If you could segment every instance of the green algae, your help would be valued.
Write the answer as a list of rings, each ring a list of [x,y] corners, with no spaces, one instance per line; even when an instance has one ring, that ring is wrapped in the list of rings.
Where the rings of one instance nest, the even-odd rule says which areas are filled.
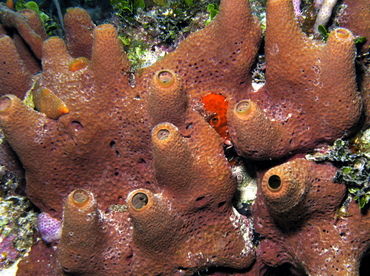
[[[48,36],[55,35],[55,31],[59,28],[58,24],[55,22],[53,18],[46,13],[40,9],[39,5],[36,2],[32,1],[25,2],[24,0],[18,0],[15,5],[15,10],[19,11],[23,9],[29,9],[35,11],[39,17],[43,24],[46,32]]]
[[[336,140],[332,146],[325,148],[318,149],[312,154],[306,155],[306,159],[318,162],[327,161],[332,162],[339,167],[338,171],[334,177],[334,182],[346,184],[349,194],[358,204],[360,209],[362,209],[369,206],[370,198],[370,129],[359,132],[352,140],[344,140],[340,139]]]
[[[121,6],[117,5],[113,5],[115,13],[111,20],[118,30],[119,37],[123,44],[128,57],[132,63],[132,70],[135,71],[138,69],[149,66],[159,59],[175,49],[181,41],[191,33],[202,29],[206,26],[206,22],[210,17],[210,12],[206,10],[208,5],[218,5],[220,0],[198,1],[178,1],[170,0],[159,3],[155,3],[150,1],[145,1],[145,7],[140,7],[136,8],[127,2],[133,1],[122,1],[117,0]],[[127,3],[122,6],[123,2]]]
[[[206,22],[206,25],[208,25],[218,13],[219,9],[219,5],[215,4],[208,4],[207,9],[207,10],[209,13],[209,17]]]

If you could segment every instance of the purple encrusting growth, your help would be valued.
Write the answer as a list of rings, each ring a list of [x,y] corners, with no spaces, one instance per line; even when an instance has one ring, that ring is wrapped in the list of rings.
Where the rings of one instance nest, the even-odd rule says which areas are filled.
[[[37,221],[39,231],[42,238],[46,243],[49,243],[54,242],[59,240],[61,235],[61,229],[62,225],[61,221],[52,217],[47,213],[46,212],[42,212],[38,217],[38,223]]]
[[[296,16],[299,17],[302,15],[301,12],[300,8],[301,2],[301,0],[293,0],[293,5]]]
[[[19,253],[14,246],[14,242],[16,238],[16,236],[15,235],[11,235],[7,236],[0,235],[0,269],[4,268],[7,266],[8,262],[12,263],[13,262],[19,257]]]

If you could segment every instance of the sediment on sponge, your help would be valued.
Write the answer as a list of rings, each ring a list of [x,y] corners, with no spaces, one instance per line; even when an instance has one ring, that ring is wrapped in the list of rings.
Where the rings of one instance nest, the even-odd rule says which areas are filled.
[[[309,174],[310,170],[310,163],[300,159],[294,160],[296,161],[288,162],[275,168],[273,168],[266,172],[262,180],[261,189],[267,205],[269,206],[269,210],[277,215],[286,216],[295,216],[297,217],[304,216],[306,211],[306,206],[301,206],[304,201],[307,193],[311,186],[312,180]],[[303,166],[300,165],[301,162]]]
[[[176,243],[176,237],[183,222],[177,221],[172,220],[175,210],[172,210],[161,195],[152,192],[144,189],[139,189],[131,192],[128,196],[128,204],[134,227],[133,234],[133,238],[137,246],[143,249],[155,259],[166,256],[176,249],[172,245]],[[146,221],[148,216],[152,218],[151,222]]]
[[[154,74],[150,83],[148,99],[148,110],[153,126],[163,122],[167,122],[179,126],[183,125],[185,120],[188,106],[188,98],[182,82],[176,73],[171,70],[160,70]]]
[[[101,215],[94,197],[92,193],[86,190],[81,189],[71,192],[67,199],[64,207],[63,218],[62,232],[58,249],[58,254],[61,266],[66,273],[79,273],[88,271],[91,273],[100,269],[101,263],[103,257],[102,253],[102,249],[97,249],[98,244],[103,244],[106,238],[102,226],[102,220]],[[80,256],[78,260],[74,260],[74,256]],[[89,236],[85,234],[89,232]]]
[[[255,102],[248,100],[244,100],[237,103],[234,107],[230,107],[227,114],[229,123],[230,135],[231,140],[234,142],[236,151],[241,155],[249,159],[257,159],[276,158],[285,154],[287,144],[288,144],[284,131],[281,125],[267,117],[265,113]]]

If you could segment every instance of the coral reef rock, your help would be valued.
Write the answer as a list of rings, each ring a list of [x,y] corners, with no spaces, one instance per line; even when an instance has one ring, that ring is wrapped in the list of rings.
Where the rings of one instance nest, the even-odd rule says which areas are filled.
[[[310,39],[301,31],[291,0],[269,0],[267,6],[266,36],[264,46],[266,61],[266,83],[258,90],[253,89],[251,72],[262,41],[262,35],[258,20],[252,13],[247,0],[222,0],[218,15],[206,28],[190,35],[172,52],[149,67],[133,72],[115,28],[109,24],[95,26],[84,9],[70,7],[65,15],[66,41],[58,37],[46,38],[30,12],[14,12],[4,5],[0,5],[0,53],[0,125],[6,140],[19,158],[25,170],[26,194],[42,213],[39,223],[42,236],[52,234],[34,245],[29,255],[19,263],[18,275],[186,275],[215,273],[229,275],[262,275],[288,265],[292,274],[332,275],[340,272],[344,275],[356,275],[360,269],[361,259],[370,247],[369,216],[349,203],[348,216],[337,216],[346,195],[346,185],[332,182],[337,168],[328,163],[318,163],[302,159],[302,154],[341,138],[349,137],[362,127],[368,114],[362,99],[369,83],[367,78],[356,78],[355,64],[356,48],[352,31],[341,27],[332,30],[326,42]],[[255,170],[251,174],[258,183],[257,197],[249,212],[238,212],[234,206],[240,176],[235,167],[245,163]],[[40,62],[42,71],[35,75]],[[28,102],[22,101],[25,94]]]

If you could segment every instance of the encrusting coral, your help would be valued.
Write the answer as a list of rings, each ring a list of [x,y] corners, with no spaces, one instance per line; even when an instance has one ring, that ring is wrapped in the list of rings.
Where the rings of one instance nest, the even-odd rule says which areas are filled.
[[[269,0],[267,8],[267,27],[265,43],[266,67],[266,84],[256,92],[252,86],[251,70],[262,38],[258,20],[253,16],[247,0],[222,0],[218,16],[204,29],[190,35],[171,53],[151,66],[133,73],[115,29],[111,24],[95,26],[83,9],[69,8],[65,16],[66,44],[61,38],[52,37],[42,42],[42,52],[33,50],[42,63],[42,72],[36,75],[29,71],[9,36],[3,34],[1,52],[10,50],[15,62],[11,63],[8,55],[0,65],[1,74],[9,73],[14,79],[0,78],[0,91],[4,96],[0,98],[0,125],[7,141],[19,157],[26,172],[27,196],[43,212],[40,221],[42,230],[56,232],[52,238],[34,245],[31,252],[19,265],[18,275],[191,275],[214,270],[221,275],[226,267],[238,275],[262,275],[265,269],[289,263],[297,274],[348,273],[353,276],[358,272],[361,259],[370,247],[369,232],[358,228],[369,224],[369,217],[349,203],[348,217],[337,215],[346,194],[346,186],[331,181],[337,169],[329,163],[317,163],[301,158],[300,154],[355,133],[362,125],[361,118],[367,116],[356,81],[354,36],[350,30],[343,28],[333,29],[327,42],[310,40],[300,29],[291,0]],[[239,178],[234,169],[241,157],[248,162],[256,161],[258,192],[251,214],[241,215],[233,206]],[[0,21],[23,36],[24,29],[33,29],[23,16],[0,6]],[[33,100],[34,109],[22,102],[25,86]],[[60,238],[57,226],[60,219],[63,223]],[[316,252],[326,255],[318,260]],[[14,80],[19,77],[23,88]]]

